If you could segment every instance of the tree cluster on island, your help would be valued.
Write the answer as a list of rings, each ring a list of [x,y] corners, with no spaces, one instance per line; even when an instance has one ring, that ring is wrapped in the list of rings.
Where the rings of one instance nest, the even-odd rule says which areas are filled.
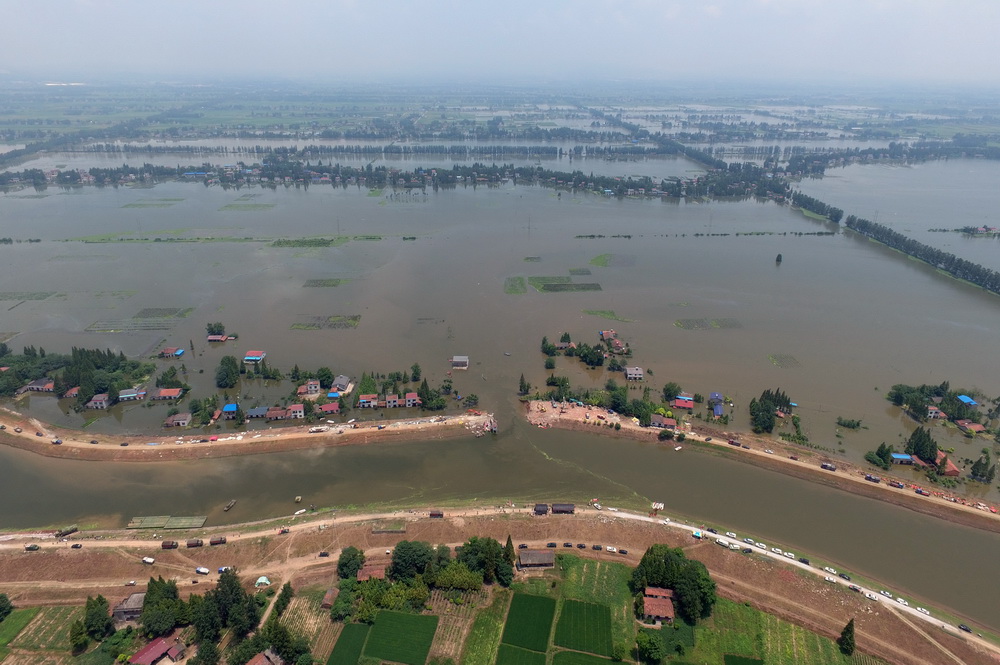
[[[771,433],[776,425],[776,411],[789,411],[792,402],[780,388],[773,391],[769,389],[764,390],[759,398],[751,399],[749,407],[752,428],[755,433]]]
[[[662,544],[653,544],[644,554],[638,566],[634,569],[630,582],[630,587],[635,599],[635,611],[638,618],[644,617],[643,594],[646,587],[656,587],[673,590],[676,613],[692,625],[711,616],[716,600],[716,586],[703,562],[688,559],[681,548],[675,548]]]
[[[982,419],[982,413],[975,407],[959,399],[959,395],[968,395],[973,391],[961,390],[952,390],[947,380],[938,385],[924,384],[917,386],[902,384],[894,384],[886,396],[893,404],[902,408],[915,420],[922,422],[928,420],[928,407],[936,406],[947,415],[950,421],[967,420],[979,423]],[[991,411],[990,419],[996,417],[995,412]]]

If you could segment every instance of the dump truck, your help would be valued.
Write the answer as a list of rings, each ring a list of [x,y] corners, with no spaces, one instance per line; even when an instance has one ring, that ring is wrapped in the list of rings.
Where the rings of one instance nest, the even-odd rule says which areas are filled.
[[[179,544],[177,541],[168,540],[164,540],[161,544],[161,549],[174,549],[178,548]]]
[[[214,537],[210,539],[210,545],[215,546],[227,543],[227,538],[223,536],[218,537]]]
[[[203,539],[189,539],[186,543],[186,548],[194,548],[203,546]]]

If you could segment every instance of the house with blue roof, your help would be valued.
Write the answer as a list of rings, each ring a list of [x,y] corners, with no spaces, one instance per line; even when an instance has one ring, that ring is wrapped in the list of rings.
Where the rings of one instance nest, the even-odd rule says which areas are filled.
[[[970,397],[966,395],[957,395],[957,399],[967,405],[972,406],[978,406],[978,403],[976,402]]]
[[[228,420],[231,419],[235,419],[239,406],[235,403],[230,403],[225,405],[222,409],[222,413],[224,418]]]
[[[903,453],[891,453],[891,460],[893,464],[903,464],[912,465],[913,461],[911,456]]]

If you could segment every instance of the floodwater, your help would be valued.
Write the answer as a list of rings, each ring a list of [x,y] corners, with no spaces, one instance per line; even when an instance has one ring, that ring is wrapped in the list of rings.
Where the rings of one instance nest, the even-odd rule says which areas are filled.
[[[325,187],[227,190],[174,182],[151,188],[49,190],[39,199],[30,190],[0,197],[0,237],[40,238],[42,242],[0,246],[4,269],[2,330],[14,348],[29,344],[52,351],[109,346],[132,355],[154,353],[162,344],[187,348],[183,364],[195,396],[208,395],[220,357],[263,348],[271,365],[284,369],[326,367],[358,378],[363,371],[401,371],[418,361],[432,386],[445,379],[450,355],[471,355],[472,368],[453,377],[458,393],[479,395],[482,408],[497,413],[503,431],[497,438],[352,448],[162,465],[104,465],[44,459],[0,448],[0,523],[12,527],[73,522],[120,524],[132,514],[209,514],[211,523],[285,514],[295,494],[323,506],[408,501],[419,504],[486,496],[550,500],[595,496],[664,501],[671,509],[825,556],[990,624],[997,590],[981,573],[999,550],[997,538],[707,455],[674,455],[654,446],[530,428],[520,422],[514,394],[521,373],[534,385],[545,384],[539,340],[569,332],[574,340],[593,342],[599,329],[614,327],[633,350],[633,362],[653,372],[647,382],[655,395],[667,380],[695,393],[721,392],[736,400],[731,429],[747,429],[746,404],[764,389],[782,387],[799,406],[804,431],[813,443],[855,461],[882,441],[897,442],[915,426],[883,399],[891,384],[944,381],[998,395],[996,366],[987,353],[1000,326],[999,300],[875,245],[771,203],[736,201],[696,205],[608,198],[514,185],[370,196],[365,189]],[[33,396],[15,407],[61,425],[111,433],[156,432],[170,405],[131,404],[79,415],[52,397]],[[601,286],[597,292],[506,294],[505,277],[558,276]],[[250,381],[233,391],[245,408],[285,401],[295,388],[287,381],[270,385]],[[612,374],[559,357],[556,371],[577,386],[601,386]],[[190,310],[153,331],[113,333],[93,330],[131,327],[146,308]],[[356,238],[337,248],[277,248],[266,239],[338,235]],[[934,434],[959,462],[984,446],[936,427]],[[204,324],[217,319],[241,339],[224,347],[206,347]],[[836,417],[860,418],[867,429],[837,434]],[[329,317],[361,315],[357,328],[328,328]],[[308,280],[345,279],[337,287],[304,287]],[[621,320],[610,320],[584,311],[613,310]],[[241,500],[228,515],[220,509],[231,497]],[[116,242],[71,241],[97,235]],[[798,235],[833,230],[833,236]]]

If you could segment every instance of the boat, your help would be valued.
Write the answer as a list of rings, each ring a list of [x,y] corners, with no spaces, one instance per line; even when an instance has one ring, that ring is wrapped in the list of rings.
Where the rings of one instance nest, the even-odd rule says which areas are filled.
[[[296,503],[301,503],[302,500],[302,496],[296,496],[294,500],[295,502]]]
[[[504,352],[504,355],[507,356],[511,356],[511,353],[509,352]]]
[[[300,515],[306,513],[306,509],[300,509],[296,511],[295,511],[294,515]]]
[[[682,450],[682,446],[676,446],[674,449],[675,451],[679,451]]]
[[[232,499],[224,508],[224,511],[228,511],[235,506],[235,505],[237,501],[236,499]]]

